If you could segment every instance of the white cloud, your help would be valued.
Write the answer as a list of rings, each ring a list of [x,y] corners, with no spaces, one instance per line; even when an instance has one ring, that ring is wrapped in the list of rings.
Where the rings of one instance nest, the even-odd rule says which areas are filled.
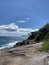
[[[26,20],[20,20],[16,22],[22,23],[26,22]]]
[[[19,28],[19,26],[18,26],[14,23],[10,23],[12,24],[4,25],[0,25],[0,36],[19,36],[26,35],[26,36],[31,32],[37,31],[39,29],[33,29],[32,31],[32,28]]]
[[[30,20],[30,18],[25,18],[21,20],[19,20],[16,22],[22,23],[26,22]]]
[[[12,24],[4,25],[0,25],[0,30],[17,30],[19,28],[16,24],[15,26],[15,23],[10,23]]]

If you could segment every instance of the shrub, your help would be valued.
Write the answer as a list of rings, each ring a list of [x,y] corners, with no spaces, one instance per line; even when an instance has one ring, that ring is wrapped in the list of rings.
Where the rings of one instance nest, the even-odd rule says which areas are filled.
[[[40,52],[43,51],[48,51],[49,49],[49,40],[45,41],[45,42],[42,47],[38,49]]]
[[[49,38],[49,32],[48,32],[45,37],[45,40],[48,40]]]

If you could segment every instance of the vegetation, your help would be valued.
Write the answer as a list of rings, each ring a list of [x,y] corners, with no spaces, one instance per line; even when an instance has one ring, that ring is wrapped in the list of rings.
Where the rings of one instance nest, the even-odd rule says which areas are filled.
[[[49,38],[49,32],[48,32],[45,37],[45,40],[48,40]]]
[[[42,41],[47,40],[44,38],[48,38],[45,36],[49,35],[48,32],[49,34],[49,24],[46,24],[45,26],[40,29],[35,37],[35,41]]]
[[[46,51],[46,53],[49,49],[49,40],[45,41],[45,42],[42,47],[38,49],[41,53],[41,51]]]
[[[28,39],[30,40],[34,39],[37,34],[37,32],[31,32],[31,35],[30,33]]]
[[[36,42],[37,42],[43,41],[49,39],[49,23],[48,23],[37,32],[32,32],[28,39],[31,39],[35,41]]]
[[[45,41],[44,42],[44,43],[42,47],[37,50],[42,51],[48,51],[49,49],[49,23],[48,23],[37,32],[32,32],[30,36],[29,35],[29,39],[31,39],[35,42]]]

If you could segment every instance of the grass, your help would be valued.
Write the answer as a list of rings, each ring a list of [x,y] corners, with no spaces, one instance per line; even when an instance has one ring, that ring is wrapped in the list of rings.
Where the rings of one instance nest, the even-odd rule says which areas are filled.
[[[49,40],[47,40],[43,45],[42,47],[37,50],[41,52],[43,51],[46,51],[46,53],[49,49]]]

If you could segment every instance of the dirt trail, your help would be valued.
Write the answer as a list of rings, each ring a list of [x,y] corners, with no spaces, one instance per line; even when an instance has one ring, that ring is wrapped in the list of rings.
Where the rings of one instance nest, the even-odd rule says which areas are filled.
[[[45,52],[41,52],[41,53],[36,50],[37,48],[42,47],[40,46],[44,43],[42,41],[41,43],[33,44],[19,47],[14,48],[6,49],[0,51],[0,65],[44,65],[45,62],[44,61],[45,59],[49,54]]]

